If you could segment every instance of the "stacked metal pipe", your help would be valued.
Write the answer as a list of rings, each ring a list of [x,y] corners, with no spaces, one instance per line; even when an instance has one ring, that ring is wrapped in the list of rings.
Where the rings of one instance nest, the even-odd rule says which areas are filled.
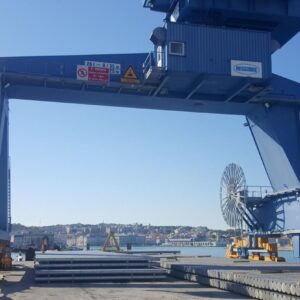
[[[82,252],[72,253],[63,252],[49,253],[38,253],[36,257],[35,268],[35,281],[48,283],[55,282],[92,282],[107,281],[111,282],[120,281],[135,281],[140,280],[145,281],[166,279],[166,270],[152,266],[151,258],[143,256],[124,254],[110,254],[98,252],[90,252],[86,253]]]
[[[300,299],[300,264],[276,263],[255,262],[226,260],[213,258],[204,260],[192,260],[173,262],[164,261],[160,264],[168,270],[169,274],[174,277],[200,283],[221,289],[232,291],[232,292],[248,296],[258,299],[268,300],[279,299],[281,300]]]

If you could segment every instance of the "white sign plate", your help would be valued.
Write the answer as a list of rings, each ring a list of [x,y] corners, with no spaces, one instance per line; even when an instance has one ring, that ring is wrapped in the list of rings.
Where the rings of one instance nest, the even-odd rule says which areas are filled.
[[[85,61],[85,66],[91,67],[108,68],[110,70],[110,74],[113,75],[121,75],[121,64],[109,63],[103,62],[89,61]]]
[[[244,77],[261,78],[263,77],[262,70],[262,64],[261,62],[243,61],[235,60],[231,60],[231,76]]]
[[[88,80],[88,76],[89,72],[88,67],[83,65],[77,65],[77,80],[83,80],[87,81]]]

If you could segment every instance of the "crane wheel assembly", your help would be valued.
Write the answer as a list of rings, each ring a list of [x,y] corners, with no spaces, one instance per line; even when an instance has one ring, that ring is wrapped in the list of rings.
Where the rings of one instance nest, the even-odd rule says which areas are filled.
[[[220,191],[220,204],[223,217],[227,224],[231,227],[240,229],[241,235],[240,237],[234,237],[232,243],[227,248],[226,257],[236,259],[241,258],[258,261],[260,260],[278,262],[286,261],[285,259],[278,256],[278,247],[276,242],[270,242],[268,234],[263,232],[262,227],[255,214],[256,205],[260,205],[268,194],[269,187],[251,187],[257,189],[249,191],[250,187],[246,185],[246,181],[244,173],[241,167],[237,164],[231,163],[225,169],[221,178]],[[245,224],[249,233],[245,236],[243,236],[244,229],[242,228]]]

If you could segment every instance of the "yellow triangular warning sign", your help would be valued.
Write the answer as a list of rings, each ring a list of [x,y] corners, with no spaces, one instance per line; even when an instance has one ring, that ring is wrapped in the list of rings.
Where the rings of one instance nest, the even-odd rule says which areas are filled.
[[[128,68],[121,79],[122,84],[123,83],[127,83],[136,84],[140,83],[140,81],[135,72],[132,66],[129,66]]]
[[[137,75],[136,75],[134,70],[133,70],[132,66],[130,66],[125,73],[123,77],[123,78],[130,79],[138,79]]]

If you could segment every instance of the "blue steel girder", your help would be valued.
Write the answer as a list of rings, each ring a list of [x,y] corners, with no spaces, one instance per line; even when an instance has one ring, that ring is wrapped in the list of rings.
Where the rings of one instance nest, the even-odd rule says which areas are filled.
[[[193,99],[185,99],[190,92],[184,86],[182,91],[177,91],[177,85],[174,80],[183,81],[184,74],[167,74],[168,80],[163,79],[156,85],[150,84],[144,80],[143,67],[147,54],[125,54],[121,55],[98,55],[76,56],[30,57],[6,58],[0,58],[0,73],[2,73],[2,82],[10,98],[17,98],[35,100],[60,102],[103,105],[158,109],[184,111],[229,113],[236,114],[243,114],[250,109],[249,105],[228,105],[223,108],[219,105],[223,95],[201,94],[201,89],[197,91],[198,95],[193,95]],[[77,65],[82,65],[87,61],[92,61],[121,64],[121,74],[117,75],[112,75],[109,83],[102,84],[77,80],[76,75]],[[130,84],[122,83],[121,79],[129,66],[132,66],[140,80],[140,84]],[[207,77],[206,82],[213,80],[217,86],[222,78],[215,78],[211,79]],[[206,105],[198,100],[208,100]],[[189,78],[186,85],[191,86]],[[148,97],[153,94],[156,97]]]
[[[265,81],[260,79],[219,76],[184,74],[166,71],[165,77],[157,84],[149,84],[143,75],[143,64],[148,54],[123,54],[119,55],[97,55],[61,56],[0,58],[0,72],[2,76],[2,83],[5,87],[9,98],[16,98],[47,101],[117,106],[184,111],[247,115],[256,108],[257,104],[274,103],[299,103],[300,97],[300,89],[298,83],[274,75],[272,80]],[[93,82],[77,80],[76,75],[77,66],[82,65],[87,61],[94,61],[121,64],[121,73],[111,75],[110,82],[101,84]],[[132,66],[140,80],[138,84],[121,83],[121,79],[129,66]],[[224,105],[224,101],[229,102]]]

